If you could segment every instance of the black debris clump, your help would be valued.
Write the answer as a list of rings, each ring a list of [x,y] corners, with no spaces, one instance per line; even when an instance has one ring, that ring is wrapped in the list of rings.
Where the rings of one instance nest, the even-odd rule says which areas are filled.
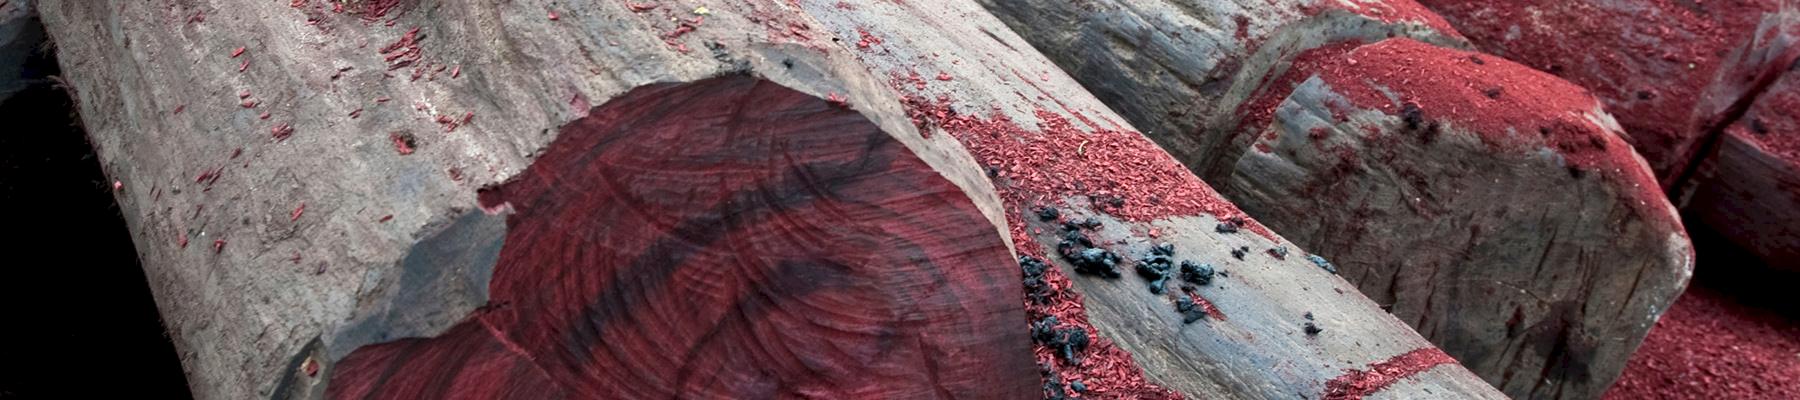
[[[1487,89],[1483,90],[1483,94],[1488,97],[1492,99],[1498,99],[1501,95],[1504,89],[1497,87]]]
[[[1079,393],[1085,393],[1087,389],[1084,383],[1079,379],[1071,380],[1070,387],[1074,392]]]
[[[1313,322],[1309,321],[1304,323],[1303,329],[1305,334],[1309,336],[1315,336],[1324,331]]]
[[[1246,221],[1240,217],[1233,217],[1222,222],[1215,227],[1216,232],[1224,234],[1234,234],[1239,232],[1241,227],[1245,225]]]
[[[1058,327],[1058,322],[1054,316],[1048,316],[1033,324],[1031,333],[1033,340],[1056,350],[1058,355],[1068,364],[1075,365],[1080,363],[1079,353],[1083,352],[1089,344],[1090,338],[1085,330],[1075,327]]]
[[[1076,267],[1076,272],[1095,275],[1107,278],[1118,278],[1122,276],[1114,267],[1120,262],[1120,258],[1111,251],[1095,247],[1093,242],[1081,231],[1067,231],[1058,245],[1058,252],[1066,260]]]
[[[1174,262],[1171,258],[1174,252],[1174,245],[1165,243],[1153,247],[1150,253],[1139,260],[1136,265],[1136,272],[1142,277],[1150,281],[1149,286],[1151,294],[1163,294],[1166,290],[1166,284],[1172,273]]]
[[[1043,276],[1049,267],[1044,261],[1030,256],[1019,256],[1019,263],[1024,275],[1023,283],[1027,298],[1037,304],[1046,304],[1051,291]]]
[[[1184,323],[1190,324],[1207,316],[1203,308],[1198,305],[1188,296],[1184,295],[1177,299],[1176,306],[1178,312],[1182,315]]]
[[[1414,103],[1408,102],[1403,104],[1401,112],[1401,116],[1407,130],[1418,130],[1424,126],[1424,121],[1421,109]]]
[[[1338,274],[1338,270],[1332,263],[1317,255],[1308,255],[1308,259],[1317,266],[1333,274]]]
[[[1278,247],[1269,249],[1267,252],[1273,257],[1279,260],[1285,260],[1285,258],[1289,253],[1288,249],[1284,246],[1278,246]]]
[[[1230,250],[1233,257],[1239,260],[1244,260],[1245,256],[1249,254],[1249,250],[1248,246],[1242,246],[1239,248]]]
[[[1038,210],[1038,216],[1041,221],[1049,222],[1058,220],[1060,217],[1060,213],[1055,207],[1046,206]]]
[[[1076,231],[1084,229],[1092,230],[1100,227],[1100,222],[1096,219],[1091,217],[1080,221],[1067,221],[1063,223],[1062,228],[1066,231]]]
[[[1213,267],[1209,264],[1205,263],[1195,263],[1191,261],[1183,261],[1180,265],[1181,280],[1196,285],[1205,285],[1210,284],[1215,274]]]
[[[1045,376],[1044,383],[1042,388],[1045,400],[1065,400],[1069,398],[1063,388],[1062,382],[1059,377],[1048,365],[1040,364],[1040,372]]]

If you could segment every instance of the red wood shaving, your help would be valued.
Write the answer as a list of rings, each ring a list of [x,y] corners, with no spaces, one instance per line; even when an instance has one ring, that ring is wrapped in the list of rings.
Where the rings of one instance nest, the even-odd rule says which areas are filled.
[[[310,377],[316,376],[320,368],[318,363],[312,358],[308,357],[303,363],[303,368],[305,373]]]
[[[1418,374],[1438,365],[1447,364],[1456,364],[1455,360],[1435,346],[1410,351],[1370,365],[1366,370],[1348,370],[1342,375],[1332,379],[1326,383],[1326,390],[1322,398],[1328,400],[1357,400],[1376,393],[1401,379]]]
[[[548,11],[548,19],[552,21],[557,21],[559,18],[558,14],[555,11],[551,10],[552,11]]]
[[[123,189],[123,184],[121,181],[115,180],[113,183],[113,188],[116,192]]]
[[[263,111],[259,116],[259,119],[263,120],[267,120],[271,117],[271,113],[267,111]]]
[[[172,114],[178,114],[182,113],[185,109],[185,104],[181,104],[183,105],[178,105],[172,112]]]
[[[278,141],[283,141],[289,137],[295,130],[287,123],[283,123],[271,128],[272,137]]]
[[[241,90],[238,94],[239,99],[245,99],[249,98],[252,94],[251,93],[248,89],[243,89],[245,90]]]
[[[390,133],[390,138],[396,149],[400,155],[411,155],[414,151],[414,146],[410,137],[398,132]]]
[[[469,124],[474,116],[474,113],[471,111],[466,113],[461,119],[459,123],[461,125],[465,125]]]
[[[364,109],[360,108],[359,108],[354,110],[348,114],[350,118],[354,119],[359,118]]]
[[[452,68],[451,73],[451,79],[459,78],[461,69],[460,65],[457,65]]]
[[[878,46],[882,44],[883,40],[869,33],[866,29],[857,29],[860,39],[857,43],[857,47],[860,49],[868,49],[873,46]]]
[[[391,215],[386,215],[382,217],[377,221],[380,223],[385,223],[389,221],[394,217],[390,214]]]
[[[244,108],[253,108],[257,106],[258,102],[253,99],[244,99],[240,105]]]
[[[299,264],[302,260],[302,256],[297,250],[291,258],[290,256],[290,261],[295,264]]]
[[[297,221],[302,215],[305,209],[306,205],[304,202],[301,202],[292,212],[290,216],[290,222]]]
[[[954,78],[946,72],[940,72],[936,77],[937,80],[942,81],[950,81]]]
[[[387,102],[391,100],[392,99],[386,96],[380,96],[382,97],[375,98],[374,101],[378,103],[383,103]]]
[[[447,171],[453,181],[458,181],[462,180],[463,176],[462,171],[458,168],[451,168]]]
[[[215,254],[221,253],[227,242],[222,239],[218,239],[214,241],[213,246],[215,250]]]
[[[234,149],[230,157],[230,159],[234,159],[238,158],[241,154],[243,150],[240,146],[239,148]]]
[[[177,243],[179,248],[184,248],[188,245],[189,241],[187,236],[185,232],[178,233],[178,238]]]
[[[237,47],[231,54],[231,58],[237,58],[243,54],[247,49],[246,47]]]
[[[238,70],[239,72],[243,72],[247,70],[248,66],[250,65],[250,61],[248,60],[244,60],[246,61],[243,61]]]
[[[642,12],[650,10],[658,7],[658,5],[654,4],[627,3],[627,7],[633,12]]]
[[[835,92],[830,92],[827,97],[827,101],[835,106],[847,108],[849,105],[845,97]]]

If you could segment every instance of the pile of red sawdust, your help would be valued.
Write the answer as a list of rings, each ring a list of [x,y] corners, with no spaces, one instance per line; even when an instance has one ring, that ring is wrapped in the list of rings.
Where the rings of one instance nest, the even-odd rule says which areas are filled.
[[[1607,400],[1664,399],[1800,399],[1800,322],[1773,312],[1743,305],[1724,293],[1707,287],[1692,286],[1656,325],[1629,363],[1624,374],[1604,396]]]

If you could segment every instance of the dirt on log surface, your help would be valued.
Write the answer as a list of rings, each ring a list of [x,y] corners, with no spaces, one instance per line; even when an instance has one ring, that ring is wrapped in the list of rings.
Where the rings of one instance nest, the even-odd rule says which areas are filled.
[[[1478,373],[1515,397],[1590,398],[1605,390],[1654,321],[1685,286],[1693,259],[1681,225],[1642,159],[1633,154],[1613,119],[1578,87],[1499,58],[1455,49],[1462,37],[1416,2],[1386,1],[1349,11],[1329,9],[1333,2],[1268,9],[1215,3],[1196,8],[1174,1],[1115,1],[1043,12],[1044,2],[985,0],[986,4],[1136,124],[1156,128],[1150,134],[1257,218],[1336,263],[1352,282]]]
[[[133,188],[117,195],[193,386],[200,398],[431,397],[739,395],[893,395],[1025,397],[1067,395],[1135,397],[1503,397],[1307,255],[1243,215],[973,3],[679,2],[583,4],[525,1],[491,4],[367,0],[348,2],[59,2],[42,9],[106,173]]]

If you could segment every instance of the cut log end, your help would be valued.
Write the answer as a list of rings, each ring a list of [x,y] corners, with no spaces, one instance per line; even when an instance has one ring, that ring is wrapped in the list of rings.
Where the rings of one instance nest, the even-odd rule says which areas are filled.
[[[485,208],[511,210],[505,244],[492,278],[490,304],[439,336],[367,346],[350,354],[334,368],[329,393],[332,398],[781,397],[911,397],[925,389],[983,398],[1020,398],[1036,393],[1038,383],[1021,308],[1018,269],[999,233],[967,196],[867,118],[828,101],[750,76],[734,75],[689,83],[643,86],[610,101],[563,128],[560,137],[518,178],[480,194]]]

